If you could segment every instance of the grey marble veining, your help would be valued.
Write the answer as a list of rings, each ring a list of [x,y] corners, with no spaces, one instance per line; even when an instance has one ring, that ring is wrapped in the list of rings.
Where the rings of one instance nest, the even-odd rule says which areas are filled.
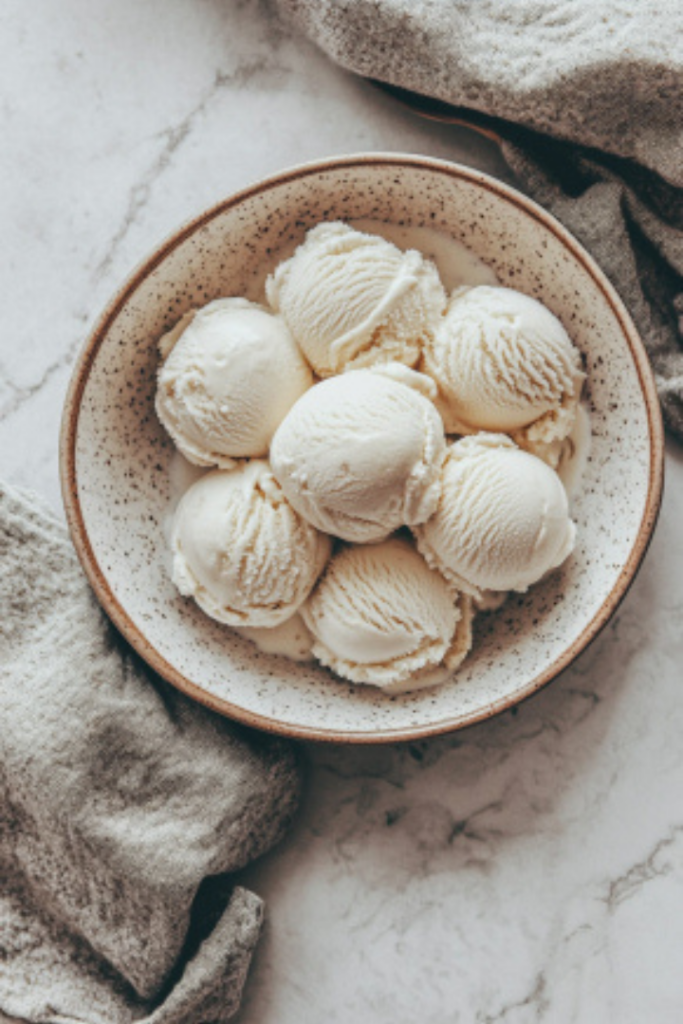
[[[645,564],[625,601],[601,636],[561,678],[513,712],[443,739],[383,748],[308,746],[309,786],[303,811],[287,842],[249,872],[248,882],[268,900],[268,920],[239,1024],[315,1024],[326,1021],[516,1024],[678,1023],[683,1007],[678,951],[683,943],[683,744],[683,542],[683,453],[670,445],[663,512]],[[278,22],[266,3],[223,0],[105,0],[96,6],[81,0],[6,0],[0,11],[3,188],[0,204],[5,257],[0,266],[3,300],[0,345],[0,476],[40,492],[59,510],[57,441],[61,404],[74,358],[91,324],[127,273],[165,234],[212,202],[286,165],[340,152],[402,150],[449,158],[502,174],[502,163],[494,147],[468,132],[415,119],[366,84],[340,72]]]

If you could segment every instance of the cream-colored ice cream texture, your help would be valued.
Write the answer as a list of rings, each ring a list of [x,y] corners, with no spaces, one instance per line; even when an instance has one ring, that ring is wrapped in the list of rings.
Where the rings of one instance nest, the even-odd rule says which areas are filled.
[[[440,394],[439,401],[447,432],[468,434],[481,430],[509,433],[522,446],[554,465],[559,461],[562,441],[568,436],[574,423],[584,377],[579,354],[559,319],[538,301],[513,289],[484,285],[456,290],[434,336],[425,347],[424,368],[437,382]]]
[[[341,222],[323,222],[310,230],[291,258],[282,262],[266,282],[267,300],[284,318],[309,362],[319,376],[326,377],[350,368],[362,368],[378,362],[397,361],[412,366],[418,361],[423,343],[430,337],[446,306],[446,295],[435,266],[416,250],[403,251],[380,236],[359,231]]]
[[[430,565],[439,571],[458,588],[478,599],[487,591],[524,591],[551,570],[561,565],[573,549],[576,529],[570,517],[566,492],[557,474],[542,460],[522,450],[504,435],[481,433],[451,444],[443,466],[441,495],[434,516],[414,530],[419,549]]]
[[[273,471],[294,508],[317,528],[348,541],[367,543],[382,540],[399,527],[424,522],[436,508],[445,441],[441,419],[432,401],[404,382],[370,370],[356,370],[316,383],[292,408],[274,435],[270,452]]]
[[[376,685],[390,692],[401,692],[441,682],[455,671],[471,648],[471,607],[469,599],[454,592],[440,574],[429,567],[410,542],[402,538],[393,537],[378,544],[345,547],[334,556],[301,613],[314,638],[313,652],[320,662],[350,682]]]
[[[283,320],[262,307],[243,298],[218,299],[184,317],[161,341],[160,348],[164,362],[159,369],[156,408],[160,420],[186,458],[197,465],[230,467],[234,459],[266,455],[275,430],[293,404],[313,384],[313,376]]]
[[[192,597],[209,616],[228,625],[253,627],[276,626],[292,616],[307,597],[330,555],[331,541],[302,518],[290,505],[265,460],[252,460],[231,470],[212,470],[191,486],[178,504],[172,529],[173,579],[181,594]]]
[[[262,652],[286,657],[290,660],[303,662],[313,660],[312,648],[313,638],[300,613],[296,613],[279,625],[271,627],[233,627],[238,634],[251,641]]]

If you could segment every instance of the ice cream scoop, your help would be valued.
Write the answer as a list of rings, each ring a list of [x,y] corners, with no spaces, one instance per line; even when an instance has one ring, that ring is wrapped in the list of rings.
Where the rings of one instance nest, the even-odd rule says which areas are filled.
[[[524,447],[537,446],[539,455],[545,454],[544,447],[567,436],[572,428],[583,379],[579,354],[560,321],[541,302],[510,288],[483,285],[455,291],[433,338],[429,339],[424,352],[424,368],[439,385],[440,407],[448,433],[472,433],[480,430],[514,432],[516,440]]]
[[[456,669],[471,647],[471,610],[468,600],[453,592],[441,575],[429,567],[410,542],[394,537],[378,544],[345,547],[334,556],[301,613],[314,638],[313,653],[321,663],[352,682],[371,684],[397,692],[434,684]]]
[[[434,264],[415,250],[404,251],[377,235],[359,231],[342,222],[323,222],[310,230],[291,258],[281,263],[266,283],[267,300],[283,316],[306,357],[317,374],[324,377],[341,372],[344,368],[359,368],[393,359],[411,366],[418,361],[423,343],[433,331],[446,305],[446,295]]]
[[[370,370],[356,370],[322,381],[307,391],[288,413],[273,438],[270,455],[273,471],[293,507],[317,528],[346,540],[365,543],[382,540],[401,525],[421,523],[432,514],[438,499],[440,468],[446,446],[441,419],[432,401],[401,381]]]
[[[523,591],[565,560],[574,546],[575,526],[569,515],[566,492],[557,474],[540,459],[522,450],[504,435],[480,433],[451,444],[443,464],[441,496],[434,516],[414,530],[419,549],[431,566],[438,570],[457,587],[479,600],[485,591]]]
[[[179,503],[174,518],[171,541],[173,553],[173,580],[181,594],[192,597],[210,617],[233,626],[276,626],[292,616],[308,595],[330,554],[331,540],[308,523],[291,507],[265,460],[252,460],[230,470],[215,470],[206,474],[190,487]]]
[[[294,403],[313,384],[313,376],[283,320],[256,304],[241,298],[218,299],[187,315],[160,343],[163,363],[159,370],[156,403],[157,414],[179,449],[191,462],[204,466],[230,466],[235,458],[266,455],[274,431]]]

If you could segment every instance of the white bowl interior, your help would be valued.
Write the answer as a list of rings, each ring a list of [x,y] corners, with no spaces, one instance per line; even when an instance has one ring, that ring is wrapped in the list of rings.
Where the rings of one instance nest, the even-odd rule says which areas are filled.
[[[434,732],[482,717],[530,693],[581,640],[615,590],[634,549],[647,507],[652,467],[647,395],[618,311],[598,276],[594,276],[567,237],[527,202],[480,175],[436,162],[373,158],[292,172],[222,205],[181,232],[139,270],[95,332],[75,425],[74,464],[82,525],[90,546],[90,576],[99,569],[113,598],[114,619],[146,657],[175,683],[191,683],[206,701],[248,721],[295,734],[369,739]],[[371,688],[348,685],[321,668],[262,653],[228,628],[213,622],[173,588],[163,530],[169,499],[169,463],[173,449],[153,411],[158,337],[188,309],[220,296],[246,294],[256,299],[281,250],[302,238],[307,228],[322,220],[367,218],[437,229],[464,243],[494,270],[500,281],[541,299],[561,320],[586,358],[593,450],[572,510],[578,525],[578,546],[565,566],[526,594],[511,598],[499,612],[479,617],[473,653],[453,680],[432,690],[391,698]]]

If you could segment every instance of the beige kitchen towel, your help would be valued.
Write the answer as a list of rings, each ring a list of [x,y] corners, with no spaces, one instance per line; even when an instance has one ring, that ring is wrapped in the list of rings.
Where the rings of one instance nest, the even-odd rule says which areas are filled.
[[[503,152],[521,188],[556,215],[592,252],[627,304],[648,349],[654,369],[667,427],[683,440],[683,70],[683,4],[676,0],[429,0],[273,0],[288,20],[315,40],[334,60],[355,73],[495,118],[494,128],[503,138]]]
[[[150,673],[123,643],[99,608],[82,573],[65,529],[35,498],[0,484],[0,1013],[39,1024],[220,1024],[235,1013],[264,914],[260,898],[232,882],[232,874],[280,840],[297,808],[301,768],[290,744],[236,726],[189,700]]]

